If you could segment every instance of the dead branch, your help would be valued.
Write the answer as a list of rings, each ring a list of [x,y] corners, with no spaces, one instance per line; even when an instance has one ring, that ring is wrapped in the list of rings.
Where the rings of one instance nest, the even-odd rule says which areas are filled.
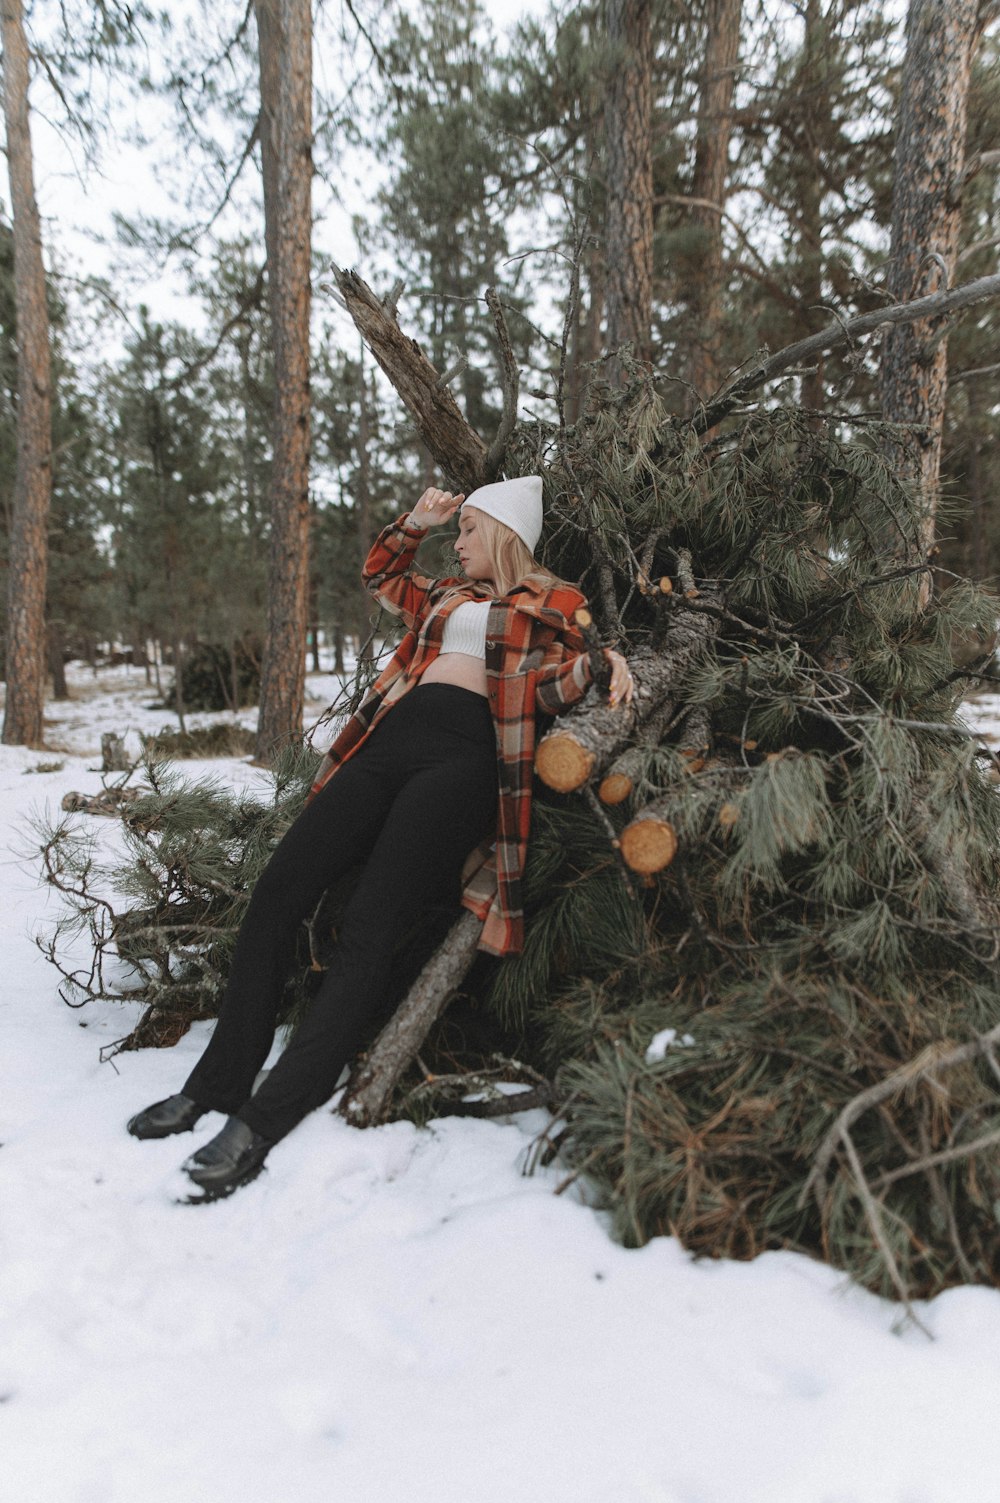
[[[135,801],[143,796],[140,789],[110,786],[101,790],[98,794],[90,795],[74,791],[66,792],[61,802],[62,811],[70,813],[79,812],[95,815],[114,817],[119,815],[127,804]]]
[[[880,1208],[867,1182],[855,1147],[849,1133],[845,1131],[842,1136],[842,1141],[872,1233],[882,1255],[892,1283],[901,1302],[916,1325],[930,1338],[931,1333],[918,1318],[908,1297],[907,1291],[894,1254],[885,1232]]]
[[[981,1056],[992,1058],[992,1047],[1000,1044],[1000,1024],[986,1033],[966,1043],[950,1048],[940,1045],[931,1047],[849,1101],[841,1111],[826,1135],[815,1157],[812,1169],[799,1195],[798,1206],[803,1208],[810,1193],[814,1193],[821,1207],[824,1198],[826,1177],[833,1155],[854,1122],[868,1110],[922,1080],[932,1080],[943,1070],[947,1070]]]
[[[823,329],[768,356],[763,354],[754,367],[738,377],[707,402],[693,420],[694,430],[700,434],[708,432],[751,394],[794,366],[844,344],[889,326],[940,318],[1000,295],[1000,273],[976,279],[951,290],[939,292],[904,303],[883,307],[847,320],[838,320]]]
[[[466,421],[447,386],[417,343],[402,332],[394,313],[355,272],[332,268],[343,301],[370,351],[413,416],[422,437],[436,464],[453,483],[468,492],[486,481],[487,447]]]

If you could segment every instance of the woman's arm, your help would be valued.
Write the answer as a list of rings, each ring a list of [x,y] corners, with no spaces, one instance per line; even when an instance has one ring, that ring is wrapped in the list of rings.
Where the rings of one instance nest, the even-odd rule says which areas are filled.
[[[456,583],[454,579],[443,580],[420,574],[411,567],[414,555],[428,527],[447,520],[465,497],[429,488],[422,496],[413,510],[385,528],[376,539],[362,569],[362,583],[385,609],[401,618],[408,627],[415,628],[439,593]]]
[[[582,637],[578,650],[560,638],[550,644],[535,674],[535,709],[545,714],[556,715],[569,708],[581,699],[592,681],[589,654],[583,650]]]
[[[554,715],[569,708],[580,700],[593,680],[590,657],[580,636],[580,650],[573,650],[565,640],[555,640],[549,647],[537,672],[535,682],[535,704],[539,711]],[[623,699],[630,704],[634,690],[634,682],[625,657],[611,649],[605,647],[602,652],[611,665],[612,671],[609,689],[609,704],[613,706]]]

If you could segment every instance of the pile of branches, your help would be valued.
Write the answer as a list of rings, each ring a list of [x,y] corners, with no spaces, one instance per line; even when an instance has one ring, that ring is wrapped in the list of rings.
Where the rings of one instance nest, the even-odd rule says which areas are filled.
[[[894,563],[913,554],[918,508],[880,459],[876,433],[838,437],[836,426],[793,411],[760,412],[710,446],[691,443],[657,413],[655,392],[639,390],[601,408],[551,468],[554,560],[587,576],[607,637],[627,644],[639,690],[631,710],[610,709],[595,696],[541,739],[535,767],[555,793],[582,795],[589,821],[556,800],[536,826],[527,952],[496,979],[493,1002],[534,1030],[543,1068],[554,1070],[569,1129],[564,1147],[605,1189],[621,1235],[633,1244],[670,1231],[699,1253],[751,1256],[766,1246],[817,1251],[872,1287],[908,1300],[969,1278],[994,1282],[1000,1262],[1000,1077],[993,1052],[1000,1009],[1000,800],[987,774],[994,756],[957,717],[968,673],[955,669],[954,646],[978,643],[979,667],[992,658],[997,605],[963,580],[941,580],[929,601],[924,582],[933,562]],[[650,1049],[665,1030],[688,1043]],[[613,873],[624,895],[608,902]]]
[[[536,771],[552,793],[537,801],[528,875],[528,945],[485,988],[499,1019],[523,1029],[531,1062],[556,1080],[565,1154],[604,1189],[621,1235],[633,1243],[669,1231],[701,1254],[747,1256],[772,1246],[818,1252],[876,1289],[910,1300],[962,1280],[995,1281],[1000,1250],[1000,1187],[993,1148],[1000,1118],[992,1033],[1000,1016],[1000,805],[988,775],[993,755],[959,721],[961,692],[993,658],[997,604],[923,554],[921,503],[886,463],[898,436],[869,421],[778,406],[741,408],[764,381],[870,327],[839,325],[748,370],[687,422],[670,413],[667,384],[636,366],[623,387],[592,383],[586,413],[576,424],[516,421],[518,379],[497,299],[492,299],[505,401],[499,432],[489,447],[466,429],[438,375],[403,336],[394,313],[352,274],[337,273],[338,291],[449,478],[464,489],[505,472],[543,474],[546,496],[545,562],[588,591],[600,638],[627,650],[640,689],[630,710],[608,708],[596,691],[540,741]],[[356,1121],[376,1120],[391,1109],[392,1058],[377,1048],[344,1104]],[[941,305],[879,310],[893,323],[995,295],[994,283],[954,290]],[[427,1023],[446,984],[430,978],[405,1015]]]

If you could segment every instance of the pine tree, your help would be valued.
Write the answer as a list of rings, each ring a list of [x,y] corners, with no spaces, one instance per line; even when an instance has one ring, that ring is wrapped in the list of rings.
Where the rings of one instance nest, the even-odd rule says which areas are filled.
[[[984,17],[977,0],[910,0],[907,23],[907,48],[903,71],[896,148],[888,289],[894,299],[909,299],[952,281],[958,248],[970,73]],[[921,324],[889,331],[880,367],[882,415],[888,420],[908,427],[889,442],[891,460],[922,492],[924,511],[919,540],[924,552],[934,541],[947,375],[947,329]]]
[[[44,609],[48,561],[47,526],[51,495],[51,388],[49,334],[40,221],[35,196],[28,99],[29,53],[21,0],[5,0],[0,13],[6,148],[11,189],[18,341],[18,383],[16,489],[10,529],[5,667],[8,684],[2,737],[6,744],[42,745],[43,691],[46,656]]]
[[[403,286],[420,298],[416,317],[435,367],[448,372],[468,424],[479,434],[492,434],[501,414],[489,395],[495,350],[475,307],[484,287],[497,286],[509,308],[524,305],[517,287],[524,269],[507,267],[510,250],[508,226],[518,207],[517,181],[524,148],[508,131],[496,98],[504,80],[504,69],[492,54],[488,21],[480,5],[459,0],[424,5],[413,18],[401,11],[385,52],[393,86],[376,127],[377,140],[390,171],[388,185],[377,194],[377,219],[361,230],[362,248],[389,250]],[[511,317],[511,334],[519,359],[526,359],[532,342],[528,324]]]
[[[691,223],[700,231],[693,245],[686,285],[691,311],[691,352],[688,379],[695,394],[713,392],[720,386],[724,372],[720,365],[723,331],[724,257],[722,224],[728,190],[732,103],[734,97],[742,15],[742,0],[710,0],[706,10],[706,42],[698,108],[697,140],[691,190]]]
[[[268,623],[263,669],[257,752],[263,759],[302,730],[306,635],[308,626],[308,556],[310,419],[309,364],[312,143],[312,22],[310,0],[253,0],[258,32],[261,94],[260,131],[275,394],[273,437]]]
[[[605,112],[606,219],[605,227],[607,334],[608,347],[613,354],[628,340],[637,359],[649,360],[651,349],[653,245],[652,95],[653,32],[650,0],[606,0],[607,38],[616,55],[609,72]]]

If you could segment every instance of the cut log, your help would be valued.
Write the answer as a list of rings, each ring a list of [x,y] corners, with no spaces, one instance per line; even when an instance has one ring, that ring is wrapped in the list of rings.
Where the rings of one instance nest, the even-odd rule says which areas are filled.
[[[710,714],[704,705],[696,705],[686,716],[679,737],[679,744],[685,755],[691,754],[695,758],[702,760],[702,765],[712,749],[713,737]]]
[[[414,418],[422,438],[434,460],[448,478],[467,492],[487,480],[487,446],[467,423],[442,376],[424,354],[416,342],[404,334],[397,321],[393,302],[380,300],[364,280],[352,271],[332,268],[343,301],[369,349]]]
[[[622,858],[631,870],[641,875],[652,875],[668,867],[676,854],[678,842],[675,830],[657,806],[653,805],[643,811],[625,827],[620,836],[620,851]]]
[[[600,784],[602,801],[613,804],[624,800],[631,791],[637,771],[634,750],[658,745],[678,710],[674,691],[688,668],[719,630],[719,617],[694,612],[680,615],[673,623],[661,648],[636,650],[628,662],[637,686],[632,704],[610,706],[591,690],[580,705],[559,718],[557,724],[540,739],[536,752],[535,768],[542,781],[556,792],[570,792],[581,788],[590,778],[609,774],[611,798],[606,796],[605,781]]]
[[[598,789],[598,796],[605,805],[614,807],[624,802],[632,792],[637,778],[641,773],[641,753],[634,747],[616,761],[613,768],[602,780]]]
[[[379,1035],[366,1059],[354,1071],[337,1109],[349,1122],[360,1127],[375,1125],[386,1120],[395,1088],[407,1067],[419,1051],[430,1029],[472,966],[482,930],[482,922],[468,911],[463,911],[441,944],[424,967],[400,1005]]]

